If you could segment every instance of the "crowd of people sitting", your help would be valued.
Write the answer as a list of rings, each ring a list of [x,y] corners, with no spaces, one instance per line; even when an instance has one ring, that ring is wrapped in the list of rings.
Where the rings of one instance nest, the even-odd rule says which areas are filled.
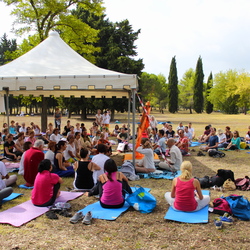
[[[61,132],[61,121],[59,115],[55,119],[55,129],[50,122],[46,132],[42,133],[40,127],[32,122],[28,128],[24,122],[20,125],[12,120],[10,127],[3,123],[2,140],[5,160],[14,161],[20,161],[19,174],[23,176],[26,187],[34,187],[31,199],[35,206],[50,206],[60,194],[60,185],[63,181],[62,177],[75,177],[72,185],[75,189],[84,190],[87,196],[99,194],[101,205],[105,207],[119,207],[124,204],[123,191],[131,192],[127,179],[123,174],[118,172],[116,164],[110,157],[112,153],[112,144],[110,138],[116,138],[118,143],[123,143],[127,145],[132,136],[125,123],[120,128],[117,123],[113,131],[109,131],[110,111],[105,111],[103,115],[99,109],[95,120],[89,130],[85,127],[84,123],[77,123],[73,127],[69,119]],[[171,194],[166,194],[167,201],[178,209],[181,207],[178,202],[182,199],[173,200],[178,194],[178,185],[189,186],[193,190],[197,190],[197,198],[203,200],[198,183],[192,179],[191,173],[192,167],[189,163],[182,163],[182,157],[189,154],[189,146],[195,138],[195,132],[190,122],[186,127],[180,122],[175,132],[169,122],[163,123],[162,128],[158,129],[159,124],[152,115],[149,128],[142,138],[140,146],[136,149],[138,153],[143,154],[144,158],[136,163],[135,170],[139,173],[151,173],[156,171],[154,159],[154,154],[160,155],[162,159],[158,168],[174,172],[181,170],[184,174],[174,181]],[[209,125],[197,141],[207,144],[201,148],[205,150],[223,148],[232,150],[239,149],[242,139],[237,131],[231,132],[228,126],[224,134],[220,128],[216,134],[216,128]],[[0,162],[1,183],[0,188],[0,201],[12,191],[7,187],[16,182],[14,175],[9,176],[4,168],[4,163]],[[202,205],[194,199],[189,209],[195,210]],[[250,143],[250,127],[244,140]],[[42,189],[45,184],[47,189]]]

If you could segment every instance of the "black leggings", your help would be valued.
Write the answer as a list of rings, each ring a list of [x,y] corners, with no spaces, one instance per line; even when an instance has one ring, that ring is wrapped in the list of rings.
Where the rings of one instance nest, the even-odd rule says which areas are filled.
[[[37,205],[33,204],[36,206],[41,207],[45,207],[53,205],[57,197],[58,192],[60,188],[60,183],[58,183],[54,185],[53,191],[53,195],[51,199],[47,202],[41,205]]]

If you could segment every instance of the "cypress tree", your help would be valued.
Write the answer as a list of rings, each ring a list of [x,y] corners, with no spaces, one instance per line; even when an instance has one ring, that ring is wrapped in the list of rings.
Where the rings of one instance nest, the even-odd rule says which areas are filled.
[[[204,75],[203,70],[202,61],[201,57],[199,57],[197,62],[195,74],[194,87],[194,93],[193,97],[194,103],[194,110],[198,113],[202,113],[204,105],[203,88],[203,83]]]
[[[176,64],[175,55],[172,59],[170,67],[169,78],[168,76],[169,99],[169,103],[168,108],[169,106],[169,111],[170,113],[174,113],[178,111],[178,93],[179,95],[178,86],[178,80]]]
[[[211,89],[213,86],[213,77],[212,72],[211,72],[208,78],[206,89],[206,102],[205,109],[207,114],[209,114],[213,112],[213,105],[208,99],[208,97],[210,93]]]

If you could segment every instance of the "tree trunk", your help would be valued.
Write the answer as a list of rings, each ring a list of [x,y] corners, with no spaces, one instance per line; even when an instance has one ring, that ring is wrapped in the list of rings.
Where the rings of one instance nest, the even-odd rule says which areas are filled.
[[[192,113],[192,107],[191,106],[189,107],[190,113],[191,115]]]

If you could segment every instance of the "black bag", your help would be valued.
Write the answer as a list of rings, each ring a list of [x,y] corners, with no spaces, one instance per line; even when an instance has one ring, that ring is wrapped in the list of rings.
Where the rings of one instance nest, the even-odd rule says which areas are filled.
[[[210,187],[209,180],[209,176],[205,176],[202,178],[197,178],[199,181],[202,189],[205,188],[209,188]]]
[[[222,152],[214,149],[210,149],[208,152],[208,153],[210,157],[219,158],[225,157],[225,153]]]

